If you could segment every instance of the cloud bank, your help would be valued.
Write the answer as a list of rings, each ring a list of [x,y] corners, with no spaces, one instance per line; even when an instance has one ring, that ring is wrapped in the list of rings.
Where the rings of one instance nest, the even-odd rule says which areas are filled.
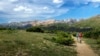
[[[59,16],[69,12],[70,10],[74,8],[83,7],[89,5],[93,5],[95,7],[100,7],[100,0],[0,0],[0,20],[1,18],[6,20],[7,21],[8,19],[8,23],[10,20],[11,22],[18,21],[22,21],[33,20],[37,18],[41,19],[46,18],[50,18]]]

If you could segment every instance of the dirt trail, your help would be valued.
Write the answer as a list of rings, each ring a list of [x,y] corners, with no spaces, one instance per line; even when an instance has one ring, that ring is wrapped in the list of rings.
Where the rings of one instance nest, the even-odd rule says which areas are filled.
[[[95,54],[89,45],[87,45],[83,40],[82,43],[79,43],[74,36],[76,43],[76,49],[78,53],[77,56],[98,56],[96,53]]]

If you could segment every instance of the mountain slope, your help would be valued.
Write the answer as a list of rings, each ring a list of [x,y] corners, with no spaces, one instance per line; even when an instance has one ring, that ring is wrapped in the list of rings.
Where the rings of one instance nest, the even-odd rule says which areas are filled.
[[[100,16],[95,16],[88,19],[84,20],[82,20],[80,21],[75,24],[75,26],[80,27],[91,27],[97,29],[99,29],[100,27]]]

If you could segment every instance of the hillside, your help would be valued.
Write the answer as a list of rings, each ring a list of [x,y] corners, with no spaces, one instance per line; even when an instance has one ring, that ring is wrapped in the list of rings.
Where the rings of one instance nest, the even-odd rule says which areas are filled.
[[[94,51],[96,53],[100,56],[100,15],[98,15],[84,20],[82,20],[74,24],[74,27],[79,27],[79,29],[82,28],[93,28],[91,30],[87,31],[83,31],[84,41],[91,46],[91,47]]]
[[[91,27],[97,29],[99,29],[100,27],[100,16],[95,16],[88,19],[84,20],[82,20],[80,21],[75,24],[75,26],[80,27]]]
[[[21,31],[17,30],[19,31],[10,32],[5,30],[6,31],[0,31],[0,56],[76,56],[76,51],[74,49],[75,47],[74,46],[70,46],[62,45],[56,43],[49,40],[50,39],[53,37],[56,37],[55,34],[44,33],[40,33],[28,32],[23,31],[19,30]]]

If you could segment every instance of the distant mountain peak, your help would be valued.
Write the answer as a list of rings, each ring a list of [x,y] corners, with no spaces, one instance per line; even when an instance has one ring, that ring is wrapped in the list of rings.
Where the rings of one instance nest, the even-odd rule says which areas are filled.
[[[95,17],[100,17],[100,14],[99,14]]]

